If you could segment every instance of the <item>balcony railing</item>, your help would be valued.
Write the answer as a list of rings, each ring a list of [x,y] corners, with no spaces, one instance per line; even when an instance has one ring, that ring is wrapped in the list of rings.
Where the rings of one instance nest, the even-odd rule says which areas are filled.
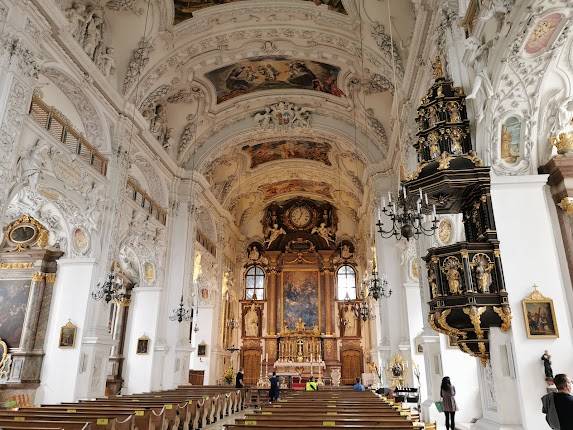
[[[108,160],[102,155],[91,145],[70,125],[68,120],[59,112],[53,107],[46,104],[37,96],[33,96],[30,107],[29,114],[39,125],[45,129],[56,139],[62,143],[73,153],[78,155],[85,162],[91,166],[102,175],[106,176]]]
[[[140,187],[133,178],[128,178],[127,183],[127,190],[128,194],[137,205],[141,207],[151,215],[163,225],[166,225],[167,214],[166,210],[162,208],[144,191]]]

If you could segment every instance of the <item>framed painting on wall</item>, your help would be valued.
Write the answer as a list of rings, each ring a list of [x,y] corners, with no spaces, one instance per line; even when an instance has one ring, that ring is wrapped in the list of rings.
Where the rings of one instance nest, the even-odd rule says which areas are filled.
[[[200,357],[205,357],[206,355],[206,344],[199,344],[197,347],[197,356]]]
[[[75,339],[77,330],[77,326],[76,326],[69,320],[65,325],[61,327],[60,331],[59,346],[61,348],[73,348],[75,344]]]
[[[148,337],[144,335],[138,339],[137,344],[136,354],[142,355],[143,354],[148,354],[149,350],[149,337]]]
[[[553,300],[544,296],[538,291],[538,287],[534,285],[534,291],[522,301],[527,336],[534,339],[549,338],[558,338],[559,336],[554,307]]]

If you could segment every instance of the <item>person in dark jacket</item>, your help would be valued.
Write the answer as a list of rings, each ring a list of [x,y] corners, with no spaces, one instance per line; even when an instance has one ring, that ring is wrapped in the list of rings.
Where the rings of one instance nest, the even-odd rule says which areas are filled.
[[[455,387],[452,385],[449,377],[444,377],[442,380],[440,394],[442,398],[443,410],[445,414],[446,422],[446,430],[455,430],[455,413],[458,409],[455,399],[455,393],[456,395]]]
[[[244,377],[243,370],[242,368],[237,372],[236,379],[236,383],[235,387],[238,388],[242,388],[244,387],[244,383],[243,379]]]
[[[273,372],[273,373],[270,379],[270,383],[269,398],[270,402],[272,402],[279,399],[280,389],[278,377],[276,376],[276,372]]]
[[[559,374],[554,377],[554,382],[558,392],[554,394],[554,401],[561,430],[569,430],[573,429],[573,409],[572,380],[565,374]]]

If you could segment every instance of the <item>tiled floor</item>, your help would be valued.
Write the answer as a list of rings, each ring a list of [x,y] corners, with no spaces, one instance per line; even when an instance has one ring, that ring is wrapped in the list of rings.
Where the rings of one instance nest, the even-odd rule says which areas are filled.
[[[228,417],[223,418],[225,419],[219,420],[215,423],[204,427],[204,430],[223,430],[224,428],[224,424],[230,424],[234,423],[235,419],[242,418],[244,418],[246,412],[247,413],[252,412],[252,409],[245,409],[245,410]]]

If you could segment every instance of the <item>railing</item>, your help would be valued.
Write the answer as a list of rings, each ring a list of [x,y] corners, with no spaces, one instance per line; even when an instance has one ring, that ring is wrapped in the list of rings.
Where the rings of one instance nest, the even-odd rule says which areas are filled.
[[[127,189],[128,193],[131,197],[134,202],[145,210],[163,225],[166,225],[167,212],[156,203],[146,192],[142,190],[133,178],[128,178],[127,183]]]
[[[216,246],[208,239],[206,235],[202,233],[198,228],[196,231],[196,241],[200,243],[209,253],[215,257],[216,257]]]
[[[106,176],[108,160],[102,155],[92,146],[70,125],[68,120],[59,112],[54,108],[46,104],[38,96],[33,96],[30,107],[29,114],[39,125],[45,129],[56,139],[62,143],[73,153],[78,155],[85,162],[91,166],[102,175]]]

